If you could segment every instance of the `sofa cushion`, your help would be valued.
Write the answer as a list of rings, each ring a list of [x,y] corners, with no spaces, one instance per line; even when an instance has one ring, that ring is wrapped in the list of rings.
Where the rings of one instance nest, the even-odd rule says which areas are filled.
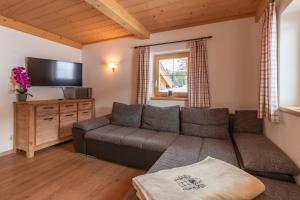
[[[207,138],[203,138],[203,141],[200,154],[198,160],[199,161],[200,161],[208,157],[208,156],[222,160],[235,166],[239,167],[235,152],[234,147],[230,139],[219,139]]]
[[[257,111],[237,111],[235,112],[234,123],[233,132],[238,133],[247,133],[262,134],[263,132],[263,123],[262,119],[258,119],[257,116]]]
[[[128,105],[120,103],[114,102],[112,112],[112,116],[111,123],[115,125],[125,126],[139,128],[141,123],[142,107],[143,106],[138,104],[134,105]]]
[[[149,129],[159,131],[164,131],[168,132],[179,133],[180,129],[180,106],[162,107],[156,107],[148,105],[144,105],[143,109],[142,118],[142,128],[147,129]]]
[[[127,127],[112,125],[107,126],[103,127],[87,132],[85,136],[86,139],[96,140],[104,142],[127,146],[147,150],[159,152],[164,152],[178,136],[177,134],[165,132],[158,132],[156,131],[137,128]]]
[[[176,138],[178,135],[171,133],[163,132],[159,132],[151,130],[143,129],[139,129],[139,130],[127,136],[122,139],[121,144],[124,145],[152,151],[161,152],[161,153],[165,151]]]
[[[234,149],[231,141],[229,140],[204,138],[189,136],[180,135],[167,149],[162,155],[159,159],[151,168],[148,173],[156,172],[165,169],[170,169],[175,167],[179,167],[192,164],[202,160],[209,156],[221,159],[238,167],[238,163],[236,158]]]
[[[73,127],[76,128],[86,131],[88,131],[102,127],[108,125],[110,122],[108,118],[106,117],[96,117],[98,118],[88,119],[90,120],[85,120],[80,122],[74,123]]]
[[[87,133],[87,138],[91,139],[91,138],[105,142],[116,144],[121,144],[123,139],[124,138],[131,134],[132,134],[138,130],[138,128],[126,127],[122,126],[110,125],[112,127],[111,129],[107,129],[103,128],[97,129]]]
[[[240,154],[242,162],[242,167],[248,170],[260,172],[264,172],[265,176],[268,173],[278,173],[292,175],[296,175],[299,173],[299,169],[291,159],[280,149],[267,138],[263,135],[247,134],[234,134],[234,140]]]
[[[156,132],[158,133],[152,136],[154,137],[152,137],[147,140],[143,142],[143,147],[141,148],[153,151],[164,152],[176,139],[179,135],[173,133],[167,132]]]
[[[266,178],[258,177],[256,178],[258,178],[261,180],[266,187],[266,189],[264,193],[263,193],[254,199],[257,200],[299,200],[300,198],[300,186],[296,184],[286,182],[282,181],[274,180]]]
[[[180,135],[167,149],[162,155],[149,170],[148,173],[151,173],[159,171],[165,169],[170,169],[175,167],[179,167],[192,164],[197,162],[200,153],[202,142],[202,138],[198,137]]]
[[[223,139],[225,138],[229,138],[229,110],[225,108],[215,109],[190,108],[183,107],[181,111],[181,123],[182,133],[185,135],[214,138],[219,138]]]

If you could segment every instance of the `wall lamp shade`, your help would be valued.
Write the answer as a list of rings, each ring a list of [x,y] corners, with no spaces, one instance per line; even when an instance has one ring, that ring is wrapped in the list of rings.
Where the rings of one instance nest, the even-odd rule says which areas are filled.
[[[108,66],[114,73],[117,67],[117,63],[113,62],[108,62]]]

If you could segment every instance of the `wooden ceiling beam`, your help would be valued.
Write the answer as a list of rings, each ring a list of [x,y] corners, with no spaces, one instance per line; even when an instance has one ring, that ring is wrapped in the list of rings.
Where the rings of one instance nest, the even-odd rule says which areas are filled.
[[[142,39],[147,39],[150,37],[150,33],[144,26],[141,22],[140,22],[115,0],[85,0],[85,1],[104,14],[110,18],[123,27],[131,33],[138,37]]]
[[[260,0],[260,1],[257,8],[255,18],[255,22],[258,22],[261,18],[263,15],[265,10],[268,5],[268,3],[271,1],[269,0]]]
[[[46,39],[59,43],[76,48],[80,49],[82,48],[82,44],[78,42],[72,40],[61,36],[35,27],[18,21],[5,17],[0,15],[0,25],[7,27],[23,32],[27,33]]]

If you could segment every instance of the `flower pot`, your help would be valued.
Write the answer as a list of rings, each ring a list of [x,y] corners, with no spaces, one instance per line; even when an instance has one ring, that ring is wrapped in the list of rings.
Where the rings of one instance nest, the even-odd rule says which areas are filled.
[[[26,102],[27,100],[27,94],[16,94],[17,100],[19,102]]]

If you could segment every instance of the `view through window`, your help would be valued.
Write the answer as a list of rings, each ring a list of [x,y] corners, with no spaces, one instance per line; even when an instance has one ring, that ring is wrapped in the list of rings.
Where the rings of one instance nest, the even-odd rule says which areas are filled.
[[[172,96],[175,97],[187,97],[187,88],[188,80],[187,76],[188,70],[188,59],[189,55],[188,51],[183,53],[176,53],[172,54],[160,55],[155,56],[155,96],[162,97]]]
[[[279,72],[280,80],[280,106],[285,107],[296,106],[300,106],[300,43],[300,1],[298,0],[290,3],[288,7],[283,12],[280,17],[280,35],[279,33],[280,41],[280,45],[279,50],[280,52],[279,57],[280,68]]]

